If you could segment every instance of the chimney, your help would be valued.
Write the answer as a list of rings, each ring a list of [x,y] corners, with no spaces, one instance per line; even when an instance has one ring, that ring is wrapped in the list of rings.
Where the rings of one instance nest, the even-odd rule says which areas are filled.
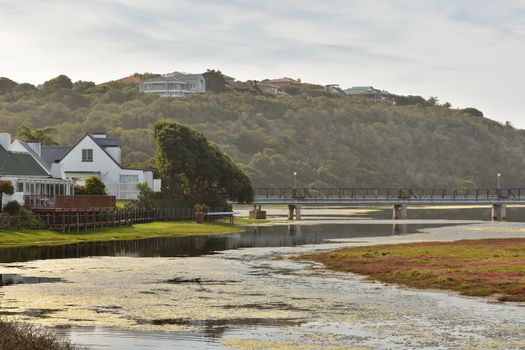
[[[106,138],[106,133],[104,132],[93,132],[95,133],[91,133],[91,136],[95,138]]]
[[[1,146],[7,151],[10,149],[11,145],[11,135],[8,133],[0,133],[0,146]]]

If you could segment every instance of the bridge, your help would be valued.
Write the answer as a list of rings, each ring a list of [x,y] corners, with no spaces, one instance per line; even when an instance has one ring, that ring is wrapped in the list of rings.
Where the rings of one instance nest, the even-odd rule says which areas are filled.
[[[393,205],[393,219],[402,219],[407,217],[407,205],[492,205],[492,220],[506,220],[506,204],[525,204],[525,188],[514,188],[462,189],[446,188],[438,189],[418,188],[414,189],[404,188],[265,188],[255,188],[254,210],[250,212],[251,217],[260,218],[266,214],[261,209],[262,205],[276,204],[288,205],[290,221],[294,217],[299,220],[301,216],[301,206],[305,205],[312,206],[332,206],[336,205],[351,206],[370,206]]]

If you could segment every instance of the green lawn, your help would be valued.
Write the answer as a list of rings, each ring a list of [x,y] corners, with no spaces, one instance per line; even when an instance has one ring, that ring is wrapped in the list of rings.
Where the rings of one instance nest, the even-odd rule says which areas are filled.
[[[243,228],[241,225],[233,225],[222,223],[212,223],[198,224],[189,221],[177,222],[156,222],[152,223],[136,224],[130,227],[115,227],[101,228],[81,233],[65,233],[49,230],[14,230],[0,231],[0,247],[16,246],[65,244],[72,243],[92,241],[125,240],[141,239],[154,237],[167,236],[179,236],[204,235],[241,232]]]

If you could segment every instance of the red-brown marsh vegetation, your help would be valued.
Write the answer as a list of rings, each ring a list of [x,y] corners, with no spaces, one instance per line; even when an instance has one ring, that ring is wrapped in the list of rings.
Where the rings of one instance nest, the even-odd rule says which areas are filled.
[[[525,238],[506,239],[463,240],[454,242],[436,242],[387,245],[340,249],[336,251],[301,255],[295,259],[310,260],[323,263],[326,267],[337,271],[358,273],[383,282],[404,284],[410,287],[432,289],[447,289],[471,296],[485,296],[496,295],[499,301],[525,301]]]

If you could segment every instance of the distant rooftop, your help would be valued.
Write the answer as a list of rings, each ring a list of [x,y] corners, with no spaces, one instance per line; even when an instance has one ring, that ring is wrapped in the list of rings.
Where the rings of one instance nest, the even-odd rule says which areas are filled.
[[[345,93],[349,95],[357,95],[376,94],[389,94],[389,92],[388,91],[376,89],[371,86],[357,86],[344,90]]]
[[[302,80],[298,79],[297,80],[287,77],[282,77],[284,78],[272,79],[271,79],[265,82],[272,84],[277,84],[281,83],[282,84],[287,83],[300,84]]]

